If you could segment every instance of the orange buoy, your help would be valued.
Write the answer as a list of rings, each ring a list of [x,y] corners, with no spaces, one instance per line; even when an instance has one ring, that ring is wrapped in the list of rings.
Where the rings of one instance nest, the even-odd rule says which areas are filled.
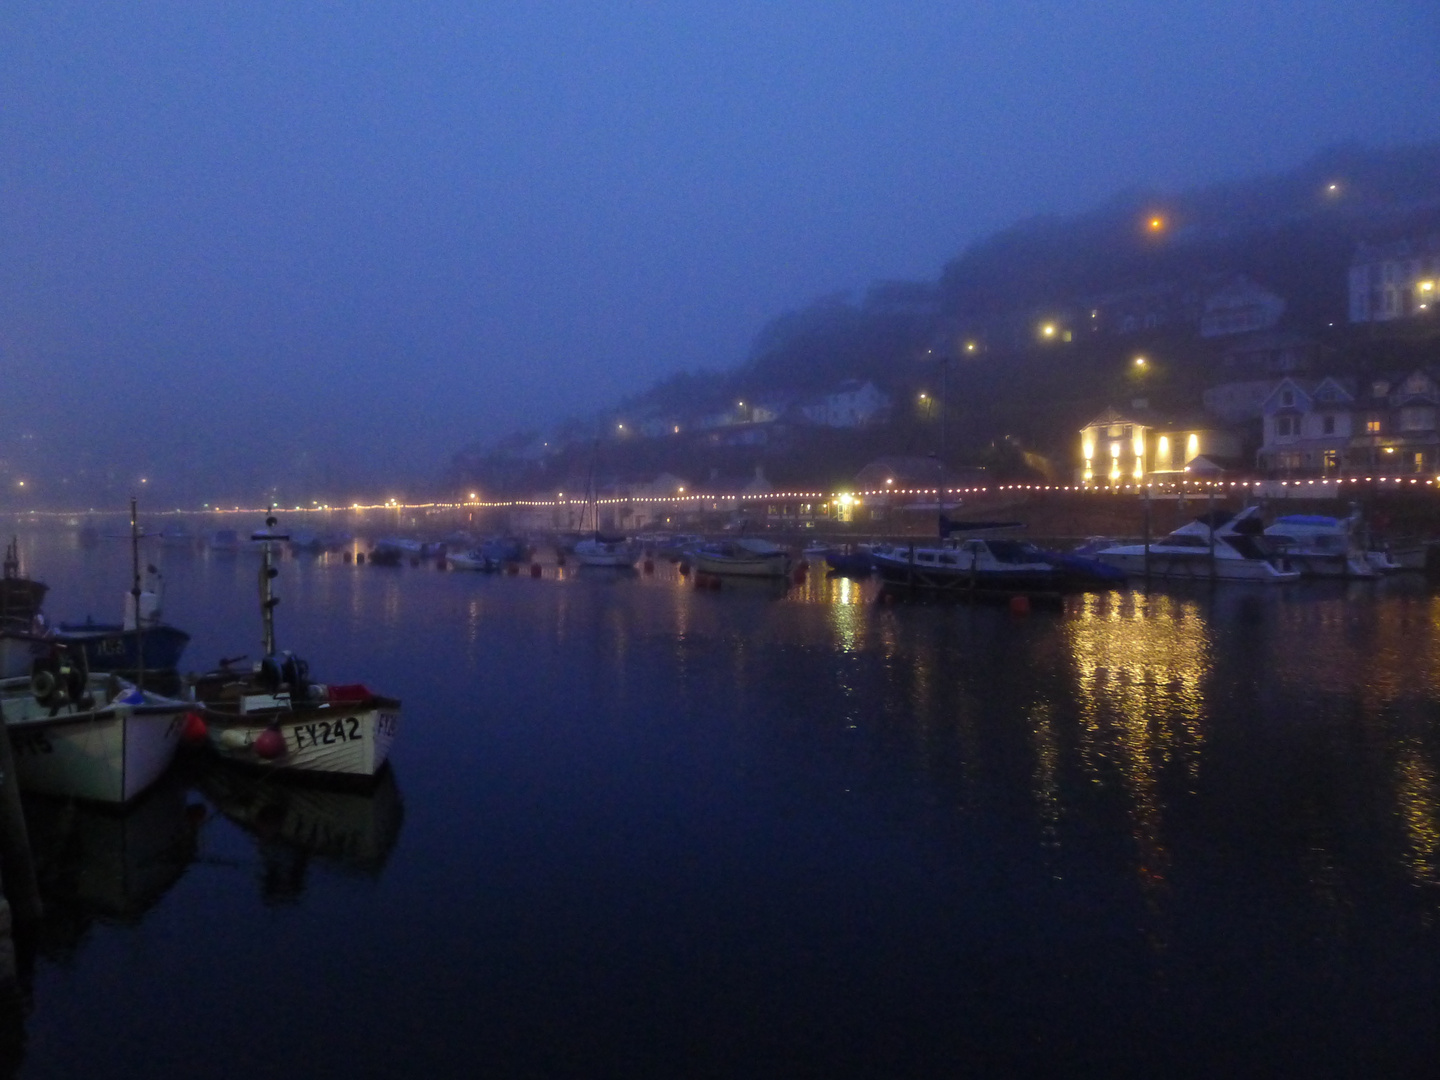
[[[1031,610],[1031,603],[1030,598],[1026,595],[1017,595],[1010,598],[1009,603],[1009,609],[1012,615],[1028,615]]]

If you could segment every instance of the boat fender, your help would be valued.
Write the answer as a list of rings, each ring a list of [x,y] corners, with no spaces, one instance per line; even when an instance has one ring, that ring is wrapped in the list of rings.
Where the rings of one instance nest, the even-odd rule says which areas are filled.
[[[232,728],[227,728],[218,733],[217,742],[226,749],[235,750],[243,749],[247,744],[247,737],[244,731]]]
[[[189,746],[198,746],[205,742],[208,736],[208,727],[199,712],[191,711],[185,714],[180,736],[183,743]]]
[[[277,726],[267,728],[257,736],[252,745],[256,753],[262,758],[269,760],[275,759],[286,753],[286,742],[283,734]]]

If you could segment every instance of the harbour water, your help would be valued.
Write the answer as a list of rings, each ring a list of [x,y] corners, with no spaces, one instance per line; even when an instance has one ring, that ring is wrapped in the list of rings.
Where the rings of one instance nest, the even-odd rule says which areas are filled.
[[[1063,612],[883,600],[876,585],[815,576],[782,592],[741,582],[697,592],[665,562],[652,575],[546,569],[541,579],[351,565],[335,555],[288,557],[279,565],[277,635],[323,681],[361,681],[405,701],[390,773],[372,795],[298,789],[212,766],[185,766],[124,815],[51,801],[26,800],[48,917],[19,936],[25,1007],[0,1023],[5,1066],[20,1077],[776,1076],[1129,1075],[1432,1075],[1440,1043],[1440,597],[1419,580],[1313,585],[1132,588],[1072,598]],[[145,553],[164,573],[166,618],[192,633],[188,667],[259,650],[255,556],[156,548]],[[25,568],[49,583],[52,618],[116,618],[129,581],[126,543],[81,547],[72,530],[21,532]]]

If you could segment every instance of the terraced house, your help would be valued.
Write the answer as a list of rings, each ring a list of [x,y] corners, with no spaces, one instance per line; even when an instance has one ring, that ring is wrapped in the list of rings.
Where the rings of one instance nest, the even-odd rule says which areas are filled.
[[[1328,377],[1316,379],[1286,378],[1277,383],[1263,403],[1263,442],[1256,462],[1262,471],[1276,475],[1330,475],[1364,473],[1433,473],[1440,464],[1440,434],[1437,430],[1437,409],[1440,405],[1440,380],[1428,369],[1416,369],[1405,375],[1379,377],[1364,381]]]

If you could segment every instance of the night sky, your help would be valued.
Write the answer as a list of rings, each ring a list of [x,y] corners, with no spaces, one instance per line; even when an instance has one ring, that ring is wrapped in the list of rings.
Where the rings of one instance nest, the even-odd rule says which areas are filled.
[[[734,1],[730,3],[468,2],[8,2],[0,16],[0,458],[41,454],[188,477],[249,467],[367,476],[438,469],[460,445],[603,406],[671,371],[738,364],[764,322],[819,295],[891,278],[931,279],[966,243],[1026,216],[1084,211],[1127,187],[1166,191],[1289,167],[1342,140],[1381,146],[1440,138],[1440,5],[1422,0],[1179,3]]]

